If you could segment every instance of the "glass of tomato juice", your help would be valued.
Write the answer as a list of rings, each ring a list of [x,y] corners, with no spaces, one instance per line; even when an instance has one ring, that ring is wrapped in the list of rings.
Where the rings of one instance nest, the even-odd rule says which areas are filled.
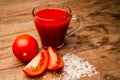
[[[71,18],[72,18],[71,9],[67,6],[63,4],[51,3],[44,3],[46,4],[41,4],[34,8],[32,12],[35,25],[40,37],[42,46],[44,48],[46,48],[50,46],[56,49],[57,48],[59,48],[63,46],[64,45],[64,41],[66,34]]]

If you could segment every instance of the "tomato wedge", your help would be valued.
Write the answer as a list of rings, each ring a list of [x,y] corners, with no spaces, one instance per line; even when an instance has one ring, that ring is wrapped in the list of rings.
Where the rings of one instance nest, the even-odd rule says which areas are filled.
[[[61,57],[57,51],[51,47],[49,47],[48,50],[49,54],[49,58],[48,67],[46,67],[50,70],[57,70],[63,67],[64,65],[64,63]]]
[[[48,65],[48,59],[49,55],[47,51],[43,49],[40,53],[36,54],[38,55],[36,56],[26,65],[24,69],[23,70],[25,74],[26,72],[26,75],[31,76],[36,76],[43,73],[46,69]]]

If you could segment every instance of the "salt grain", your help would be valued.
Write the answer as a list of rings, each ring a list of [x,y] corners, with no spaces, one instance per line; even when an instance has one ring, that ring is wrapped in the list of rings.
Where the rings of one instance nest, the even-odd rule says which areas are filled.
[[[44,79],[48,77],[47,76],[43,76]]]
[[[62,80],[73,80],[80,79],[80,77],[90,76],[88,77],[90,77],[94,75],[98,74],[98,73],[93,65],[91,64],[87,61],[85,61],[81,58],[80,58],[73,54],[69,53],[63,56],[64,66],[63,71],[65,72],[61,75],[63,75],[62,78]]]

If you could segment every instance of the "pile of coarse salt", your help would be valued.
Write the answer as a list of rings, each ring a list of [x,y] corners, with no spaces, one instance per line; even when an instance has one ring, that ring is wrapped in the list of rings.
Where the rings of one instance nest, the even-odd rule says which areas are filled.
[[[88,63],[88,61],[84,61],[84,60],[76,56],[75,54],[67,53],[67,54],[63,56],[64,66],[63,70],[64,72],[62,76],[62,79],[60,80],[73,80],[80,79],[80,77],[89,76],[90,77],[94,75],[98,74],[98,73],[95,68],[92,64]]]

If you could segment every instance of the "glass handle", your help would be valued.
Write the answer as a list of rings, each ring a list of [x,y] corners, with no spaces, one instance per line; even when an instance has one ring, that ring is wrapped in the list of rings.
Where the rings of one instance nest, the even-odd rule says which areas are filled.
[[[73,34],[81,29],[80,22],[80,17],[77,15],[72,15],[71,21],[67,32],[66,38],[67,38]]]

